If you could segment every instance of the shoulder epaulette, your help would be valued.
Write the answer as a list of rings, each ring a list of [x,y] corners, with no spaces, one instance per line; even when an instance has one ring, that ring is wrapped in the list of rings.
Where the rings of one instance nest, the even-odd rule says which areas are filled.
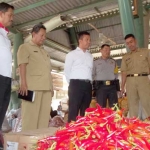
[[[116,60],[111,57],[108,59],[114,60],[116,63]]]
[[[99,57],[95,57],[94,60],[95,61],[99,59]]]

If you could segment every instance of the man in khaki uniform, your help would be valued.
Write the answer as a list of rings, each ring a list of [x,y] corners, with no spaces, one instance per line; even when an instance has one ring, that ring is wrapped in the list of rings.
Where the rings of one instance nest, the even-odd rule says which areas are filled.
[[[125,91],[125,82],[126,84],[127,95],[129,107],[129,113],[130,117],[138,117],[139,106],[139,102],[140,102],[143,112],[146,118],[150,116],[150,81],[148,78],[149,72],[150,74],[150,52],[148,49],[140,48],[137,47],[137,43],[135,38],[134,35],[130,34],[129,34],[125,36],[125,38],[126,44],[130,50],[130,52],[125,55],[122,60],[121,68],[122,74],[122,85],[121,83],[122,95]]]
[[[48,53],[44,50],[43,46],[42,46],[46,36],[46,28],[41,24],[39,24],[34,26],[31,33],[32,33],[32,40],[28,43],[22,44],[19,48],[17,56],[18,60],[18,64],[20,71],[20,78],[21,82],[20,89],[19,91],[21,95],[27,95],[27,90],[35,91],[35,97],[33,102],[31,102],[24,100],[22,102],[22,130],[29,130],[48,127],[49,120],[50,116],[50,108],[53,89],[52,91],[52,83],[51,70],[50,57]]]

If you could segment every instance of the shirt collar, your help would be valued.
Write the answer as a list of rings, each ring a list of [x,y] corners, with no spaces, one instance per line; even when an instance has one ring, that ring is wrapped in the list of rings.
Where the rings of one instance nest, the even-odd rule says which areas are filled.
[[[2,28],[7,32],[9,32],[9,30],[5,27],[4,26],[1,22],[0,24],[0,28]]]
[[[79,47],[75,48],[79,51],[84,51]],[[89,52],[89,50],[87,50],[84,52]]]
[[[111,58],[109,57],[105,59],[101,58],[103,57],[101,55],[100,58],[102,60],[109,60]]]
[[[43,48],[43,45],[41,46],[40,47],[31,40],[30,41],[29,43],[33,46],[36,46],[40,48]]]
[[[140,51],[140,49],[138,47],[137,50],[133,52],[134,51],[130,51],[130,54],[135,53]]]

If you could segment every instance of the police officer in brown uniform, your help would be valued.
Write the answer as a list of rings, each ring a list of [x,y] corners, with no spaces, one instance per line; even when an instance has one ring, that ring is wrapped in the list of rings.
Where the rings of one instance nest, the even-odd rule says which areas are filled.
[[[95,60],[93,66],[93,78],[94,82],[93,83],[93,87],[96,92],[96,97],[97,101],[100,105],[102,107],[106,107],[107,102],[107,98],[109,102],[109,107],[113,107],[115,103],[118,103],[117,90],[116,85],[117,87],[118,80],[116,80],[118,75],[118,71],[116,62],[114,59],[110,58],[110,46],[106,44],[105,44],[101,46],[101,50],[100,51],[102,55],[99,59]]]
[[[129,34],[125,36],[125,38],[126,44],[130,50],[130,52],[125,55],[122,60],[121,68],[122,74],[122,83],[121,85],[122,95],[125,91],[125,85],[126,83],[126,88],[128,101],[129,107],[129,113],[130,117],[138,117],[139,106],[139,102],[140,102],[143,112],[146,118],[150,116],[150,82],[148,78],[148,77],[150,70],[150,52],[148,49],[140,48],[137,47],[137,43],[135,38],[133,34]]]
[[[51,69],[50,57],[48,53],[44,50],[43,46],[42,46],[46,36],[46,28],[41,24],[39,24],[34,26],[31,33],[32,33],[32,40],[28,43],[22,44],[19,48],[17,56],[18,60],[18,64],[20,71],[20,79],[21,83],[19,92],[23,95],[27,95],[28,90],[35,91],[35,97],[33,102],[31,102],[23,100],[22,103],[22,130],[29,130],[48,127],[49,119],[50,115],[50,108],[53,89],[52,91],[52,84]]]

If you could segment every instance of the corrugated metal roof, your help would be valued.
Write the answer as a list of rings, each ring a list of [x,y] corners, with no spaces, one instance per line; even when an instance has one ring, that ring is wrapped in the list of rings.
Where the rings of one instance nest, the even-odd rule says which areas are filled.
[[[49,52],[51,57],[58,60],[58,61],[65,62],[66,53],[61,52],[55,49],[50,47],[44,46],[47,51]]]
[[[70,45],[68,34],[63,30],[57,30],[47,33],[47,37],[65,46],[69,48],[71,48]]]
[[[15,17],[15,24],[17,24],[21,23],[26,22],[40,18],[48,16],[62,12],[67,11],[65,10],[70,10],[76,7],[83,6],[86,4],[87,6],[87,4],[95,1],[96,0],[68,0],[70,1],[66,0],[57,0],[57,1],[49,3],[45,5],[38,7],[32,9],[21,13],[16,14]],[[33,1],[28,0],[26,1],[22,1],[14,4],[16,8],[19,8],[27,6],[34,3],[35,2],[37,1],[33,0]]]
[[[120,16],[118,16],[120,15],[116,16],[109,18],[108,18],[98,21],[90,23],[95,26],[99,31],[100,32],[104,34],[104,35],[112,40],[118,44],[122,43],[123,41],[124,43],[123,36],[123,32],[121,24]],[[76,31],[79,32],[84,31],[88,31],[91,35],[91,43],[92,47],[99,45],[101,45],[101,39],[99,37],[99,33],[96,31],[90,26],[87,24],[83,24],[85,25],[82,25],[75,27]]]
[[[98,28],[103,28],[111,26],[118,24],[121,24],[120,16],[119,15],[115,16],[101,20],[93,22],[90,23],[93,24],[96,28],[100,29]],[[75,28],[77,32],[85,31],[86,30],[87,31],[93,29],[92,27],[87,24],[82,24],[84,25],[80,25],[76,27]]]
[[[39,1],[42,1],[40,0],[23,0],[17,1],[13,0],[13,1],[9,3],[12,4],[15,8],[16,9],[22,8],[23,7],[28,6],[35,3]]]
[[[60,69],[64,69],[64,64],[61,63],[55,60],[51,59],[51,61],[52,67],[56,67]]]

